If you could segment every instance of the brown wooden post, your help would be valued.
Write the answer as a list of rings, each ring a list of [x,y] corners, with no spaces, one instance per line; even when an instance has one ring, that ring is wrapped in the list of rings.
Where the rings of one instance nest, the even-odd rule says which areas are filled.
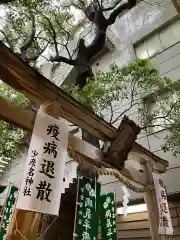
[[[38,234],[40,218],[40,214],[38,213],[31,212],[20,210],[16,210],[14,213],[12,222],[11,227],[9,233],[8,240],[24,240],[25,238],[29,240],[34,240],[38,238]]]
[[[158,207],[156,199],[156,194],[155,189],[149,189],[145,194],[144,198],[145,200],[146,205],[147,203],[148,218],[150,226],[151,236],[152,234],[152,240],[163,240],[167,239],[162,235],[160,235],[158,234],[159,222],[159,216]],[[144,163],[144,167],[146,172],[147,178],[147,184],[150,185],[154,186],[154,183],[152,173],[152,164],[149,162],[145,161]]]

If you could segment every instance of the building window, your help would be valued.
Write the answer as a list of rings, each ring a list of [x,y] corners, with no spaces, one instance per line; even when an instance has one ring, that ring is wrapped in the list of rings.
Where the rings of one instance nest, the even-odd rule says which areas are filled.
[[[136,46],[135,47],[137,58],[143,59],[152,57],[180,41],[180,30],[179,32],[180,26],[180,19],[177,19],[167,26],[162,29],[157,33],[155,33],[151,36],[140,43]]]

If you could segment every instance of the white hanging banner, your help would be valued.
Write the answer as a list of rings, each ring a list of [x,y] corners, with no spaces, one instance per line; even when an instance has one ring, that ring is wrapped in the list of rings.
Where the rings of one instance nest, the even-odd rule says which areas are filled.
[[[122,204],[123,204],[123,213],[126,217],[127,215],[127,214],[129,199],[130,195],[128,190],[126,186],[124,185],[123,184],[122,189],[124,194],[123,197],[124,200]]]
[[[153,178],[155,186],[157,202],[159,211],[159,232],[157,233],[164,235],[173,235],[173,229],[170,215],[169,210],[166,191],[164,183],[162,177],[158,174],[153,173]]]
[[[68,127],[62,122],[48,115],[41,111],[38,111],[37,114],[30,145],[26,164],[25,168],[23,181],[21,187],[17,203],[16,208],[26,210],[38,212],[55,215],[58,215],[59,211],[61,194],[63,191],[63,180],[65,168],[65,161],[67,158],[68,134]]]

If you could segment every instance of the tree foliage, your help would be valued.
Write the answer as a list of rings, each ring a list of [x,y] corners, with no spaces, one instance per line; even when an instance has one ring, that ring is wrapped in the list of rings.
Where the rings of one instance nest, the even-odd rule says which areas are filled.
[[[49,54],[59,54],[60,50],[64,48],[69,52],[67,45],[69,41],[73,38],[75,34],[78,30],[81,24],[77,23],[74,23],[74,18],[68,9],[63,9],[61,5],[61,1],[55,1],[42,0],[38,1],[34,0],[18,0],[14,1],[11,1],[4,9],[5,14],[1,20],[3,24],[0,30],[1,40],[5,43],[24,60],[30,63],[38,63],[42,64],[44,59],[49,61],[50,57]]]
[[[3,23],[0,31],[2,40],[14,51],[20,55],[22,59],[27,61],[32,64],[37,66],[37,61],[42,64],[43,59],[54,62],[63,62],[73,66],[76,68],[78,77],[76,82],[82,87],[86,81],[86,77],[92,74],[90,63],[91,59],[103,48],[106,38],[106,32],[108,27],[113,24],[120,13],[131,8],[136,5],[136,0],[128,0],[125,4],[121,0],[115,1],[105,0],[100,2],[97,0],[88,1],[76,0],[63,1],[33,0],[16,0],[11,2],[4,8],[5,14],[2,20]],[[86,34],[82,34],[84,27],[92,30],[90,26],[91,23],[94,27],[94,37],[91,44],[86,45],[84,39]],[[76,50],[69,49],[69,42],[76,36],[78,40]],[[61,55],[62,49],[65,50],[66,54]]]
[[[159,73],[151,64],[148,60],[136,60],[121,68],[114,64],[110,66],[110,70],[106,72],[99,71],[92,79],[88,79],[87,85],[80,91],[77,86],[73,86],[70,88],[64,85],[64,90],[71,94],[75,99],[87,106],[92,105],[94,111],[110,123],[115,124],[120,122],[125,113],[128,115],[137,110],[137,115],[136,120],[143,130],[145,130],[149,133],[157,129],[168,129],[169,133],[166,138],[165,145],[162,146],[164,150],[172,150],[176,156],[180,151],[180,122],[179,118],[180,114],[180,82],[173,82],[167,77],[161,77]]]
[[[18,145],[21,139],[25,136],[25,132],[21,129],[20,129],[15,126],[4,121],[0,120],[0,158],[3,160],[8,160],[10,161],[15,159],[20,156],[21,151]],[[7,85],[3,83],[0,83],[0,97],[7,99],[11,102],[22,106],[23,107],[27,106],[28,102],[28,101],[24,96]]]

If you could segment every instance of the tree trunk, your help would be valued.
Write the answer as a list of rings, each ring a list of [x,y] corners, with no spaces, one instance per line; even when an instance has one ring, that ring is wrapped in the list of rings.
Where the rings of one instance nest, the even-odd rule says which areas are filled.
[[[177,11],[179,16],[180,16],[180,1],[178,0],[172,0],[172,2]]]

